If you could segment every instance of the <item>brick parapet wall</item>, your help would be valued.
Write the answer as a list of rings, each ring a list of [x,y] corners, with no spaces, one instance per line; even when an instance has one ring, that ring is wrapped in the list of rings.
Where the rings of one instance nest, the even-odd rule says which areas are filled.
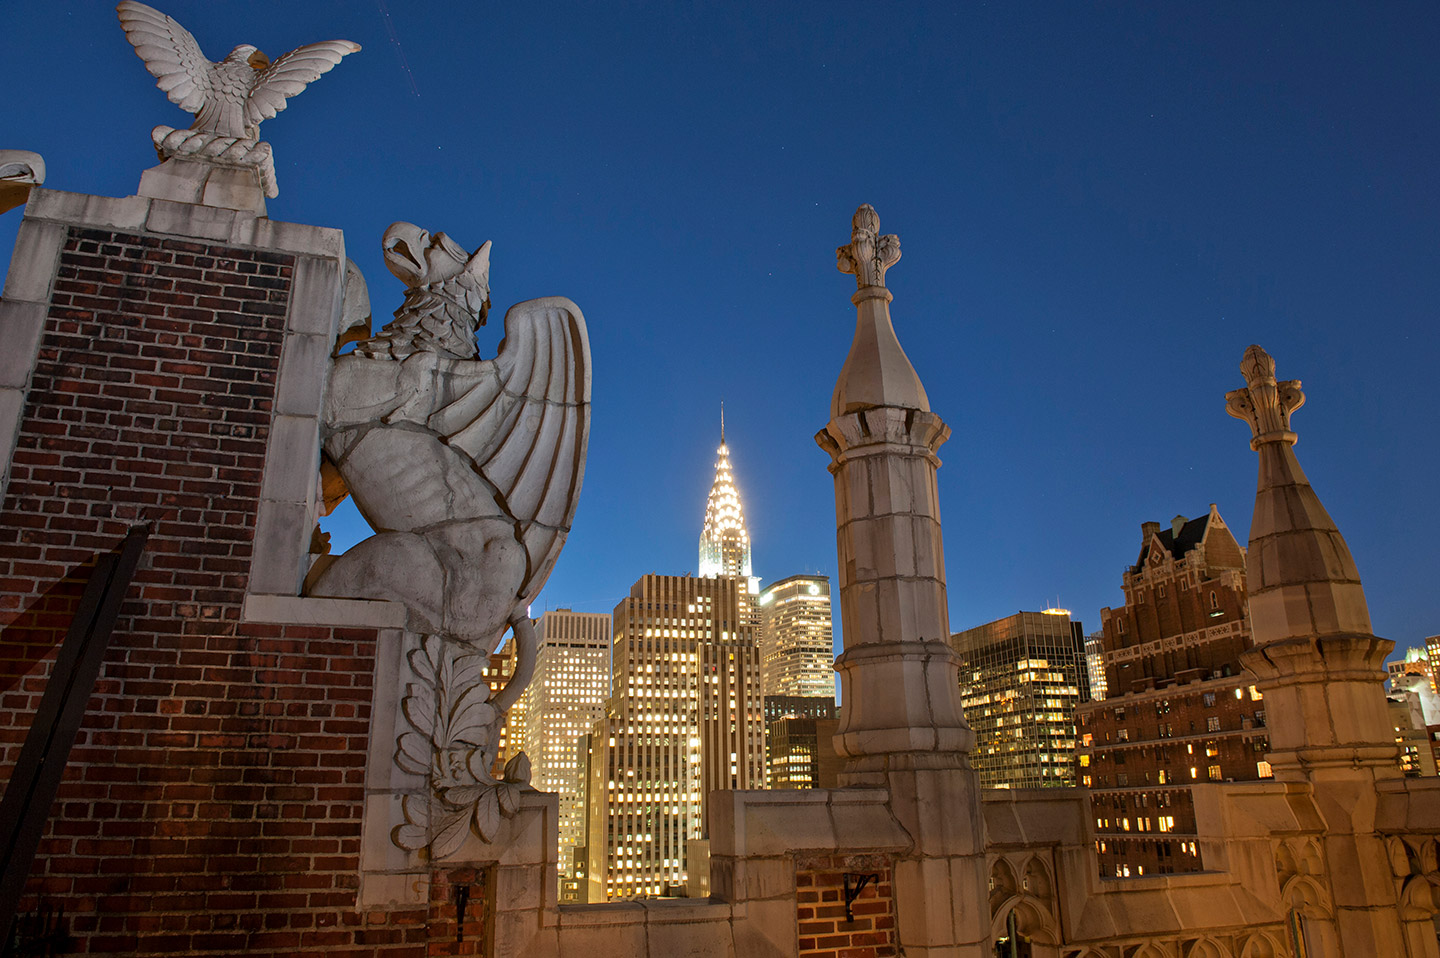
[[[16,347],[0,360],[0,447],[10,452],[0,520],[0,782],[8,779],[89,569],[137,521],[152,523],[152,535],[120,616],[21,905],[63,905],[75,953],[145,954],[418,955],[451,953],[433,941],[427,904],[363,910],[357,900],[378,629],[368,624],[266,622],[252,611],[264,593],[293,596],[311,526],[323,372],[339,304],[344,249],[334,231],[275,224],[245,214],[136,199],[114,200],[38,191],[30,205],[0,307],[0,329]]]

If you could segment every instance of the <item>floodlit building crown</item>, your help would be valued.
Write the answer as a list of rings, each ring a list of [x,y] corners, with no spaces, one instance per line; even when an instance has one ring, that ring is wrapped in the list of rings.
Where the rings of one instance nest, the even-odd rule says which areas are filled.
[[[717,452],[716,474],[707,502],[705,517],[699,544],[699,559],[698,574],[703,577],[728,576],[741,576],[749,578],[752,574],[751,547],[739,495],[735,484],[724,434],[724,424],[722,411],[721,442]]]

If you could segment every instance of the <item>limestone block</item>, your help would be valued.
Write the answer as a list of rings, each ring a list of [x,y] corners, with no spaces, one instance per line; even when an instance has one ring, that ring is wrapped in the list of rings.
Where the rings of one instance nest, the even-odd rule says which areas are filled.
[[[1023,803],[1013,789],[989,789],[982,792],[982,812],[985,823],[985,833],[988,847],[995,848],[1017,845],[1026,841],[1026,829],[1022,823]]]
[[[0,338],[6,345],[0,353],[0,386],[27,391],[33,370],[47,311],[45,303],[4,299],[0,301]]]
[[[419,874],[387,874],[362,872],[356,907],[361,910],[379,909],[400,910],[425,906],[428,901],[428,881],[426,876]]]
[[[423,775],[402,768],[395,760],[398,740],[404,726],[402,712],[402,696],[407,690],[400,677],[407,674],[408,666],[405,660],[405,647],[400,630],[388,629],[381,633],[377,642],[374,690],[372,698],[370,732],[365,782],[367,790],[403,793],[422,792],[427,783]],[[400,817],[393,820],[386,834],[388,840],[393,828],[403,824],[403,813],[396,809]],[[390,609],[405,610],[397,603],[378,603]],[[307,601],[339,601],[341,600],[311,600]]]
[[[327,256],[302,255],[296,258],[293,270],[292,294],[287,315],[287,331],[309,337],[318,337],[323,341],[327,361],[336,333],[338,310],[343,300],[342,276],[339,259]],[[328,374],[328,361],[324,367]]]
[[[961,931],[956,920],[956,909],[962,907],[951,886],[949,863],[946,859],[916,859],[906,858],[895,861],[893,884],[896,914],[897,939],[900,946],[907,954],[913,949],[934,948],[961,942]],[[984,901],[982,896],[969,901]]]
[[[851,792],[876,794],[874,790],[839,789],[831,790],[830,814],[833,824],[836,850],[895,851],[907,850],[913,845],[913,839],[892,813],[888,805],[868,800],[852,799]]]
[[[362,874],[424,873],[426,865],[418,854],[398,847],[391,839],[392,830],[405,822],[399,793],[367,790],[362,811],[361,862]]]
[[[237,216],[228,242],[232,245],[247,246],[312,256],[324,261],[343,263],[345,259],[344,233],[338,229],[317,227],[251,216]],[[295,278],[295,286],[300,287],[303,276],[301,263],[297,260]],[[292,325],[294,331],[319,333],[321,329],[303,329]]]
[[[653,911],[646,925],[646,955],[660,958],[735,958],[736,954],[728,915],[724,920],[698,921],[669,921]]]
[[[0,387],[0,497],[8,486],[9,470],[24,408],[26,395],[22,390]]]
[[[26,209],[26,220],[55,220],[64,223],[84,224],[92,228],[106,228],[129,232],[136,232],[142,230],[149,212],[150,200],[136,196],[121,198],[105,197],[51,190],[34,189]],[[16,249],[21,248],[17,238]]]
[[[933,579],[941,582],[945,582],[943,555],[943,547],[939,523],[927,517],[914,517],[911,521],[911,538],[915,545],[913,574],[919,577]]]
[[[321,411],[321,404],[333,335],[316,335],[286,334],[284,341],[273,409],[276,413],[317,418]]]
[[[49,304],[60,253],[68,233],[67,225],[37,219],[27,216],[22,222],[16,236],[12,257],[3,292],[4,300]]]
[[[777,898],[785,898],[793,903],[795,892],[795,871],[793,858],[787,856],[767,858],[751,856],[744,861],[745,882],[743,900],[754,901]]]
[[[841,591],[842,613],[844,620],[845,647],[849,649],[857,645],[880,641],[880,609],[877,588],[873,582],[856,582],[852,577],[850,585],[843,586]],[[842,569],[842,583],[846,579]],[[854,704],[848,697],[844,701]]]
[[[307,625],[325,625],[341,627],[371,627],[390,630],[403,628],[405,621],[405,609],[397,603],[361,600],[253,594],[247,596],[242,607],[242,621]],[[394,677],[398,672],[377,667],[377,675]]]
[[[548,877],[553,884],[553,872],[547,876],[544,864],[510,865],[496,868],[494,873],[495,885],[494,906],[497,912],[533,910],[542,908],[544,896],[542,890]]]
[[[563,929],[592,929],[615,927],[643,926],[647,920],[645,903],[638,901],[619,901],[614,902],[559,906],[558,925]]]
[[[798,938],[796,907],[792,886],[791,897],[759,901],[749,901],[736,905],[733,923],[733,937],[735,954],[744,958],[792,958],[795,954]]]
[[[884,537],[881,521],[873,518],[857,518],[848,525],[846,530],[849,547],[848,551],[853,562],[848,578],[853,582],[874,580],[881,577],[881,563],[888,544]]]
[[[265,194],[260,182],[260,178],[254,170],[230,167],[218,167],[211,170],[204,183],[200,198],[200,203],[210,206],[251,212],[262,216],[266,214]]]
[[[627,921],[605,924],[567,924],[563,919],[558,929],[558,949],[560,955],[571,956],[646,956],[646,932],[642,914],[639,921],[632,917]]]
[[[152,199],[145,226],[146,230],[157,233],[198,238],[218,242],[228,242],[235,227],[237,216],[247,215],[233,210],[201,206],[186,201],[174,202],[163,199]]]
[[[313,416],[275,415],[272,419],[261,498],[283,502],[309,503],[315,492],[320,459],[319,422]]]
[[[520,958],[529,955],[531,946],[541,929],[541,923],[539,913],[531,911],[502,911],[497,909],[493,914],[493,958]]]
[[[270,501],[263,502],[257,521],[249,583],[249,592],[294,595],[299,592],[303,576],[300,559],[306,553],[312,529],[310,510],[304,502],[288,502]]]

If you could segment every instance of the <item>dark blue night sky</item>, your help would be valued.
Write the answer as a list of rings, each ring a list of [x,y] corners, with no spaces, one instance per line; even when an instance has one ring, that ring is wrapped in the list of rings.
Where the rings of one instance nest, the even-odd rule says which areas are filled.
[[[733,461],[753,536],[755,571],[768,581],[807,570],[835,574],[833,497],[826,456],[813,444],[853,330],[852,280],[833,265],[856,205],[871,202],[905,253],[888,275],[897,330],[951,435],[940,476],[953,628],[1060,602],[1094,630],[1140,546],[1140,522],[1201,514],[1213,501],[1244,543],[1257,469],[1246,426],[1223,412],[1245,346],[1256,341],[1276,356],[1281,378],[1301,378],[1309,401],[1294,417],[1302,464],[1351,546],[1366,584],[1376,632],[1404,646],[1440,630],[1440,559],[1434,546],[1440,275],[1440,13],[1435,3],[1333,4],[407,3],[397,0],[226,3],[177,0],[160,6],[193,31],[212,60],[247,41],[275,56],[305,42],[344,37],[364,46],[262,127],[277,156],[281,195],[269,204],[273,218],[342,228],[383,322],[402,290],[380,263],[380,233],[406,218],[472,248],[492,238],[493,325],[482,331],[482,353],[493,356],[504,308],[524,298],[567,294],[586,312],[595,366],[593,434],[577,524],[541,604],[607,612],[643,572],[692,572],[724,400]],[[148,129],[190,121],[160,93],[123,36],[109,3],[5,4],[3,144],[44,154],[51,188],[126,196],[154,159]],[[7,261],[19,212],[0,219],[0,257]],[[338,543],[362,534],[353,515],[330,522]]]

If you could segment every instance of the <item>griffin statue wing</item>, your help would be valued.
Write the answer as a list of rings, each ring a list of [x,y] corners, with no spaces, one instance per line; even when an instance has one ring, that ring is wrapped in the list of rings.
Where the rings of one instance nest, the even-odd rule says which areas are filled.
[[[279,57],[260,73],[245,105],[245,117],[247,125],[254,127],[264,120],[272,118],[286,108],[288,99],[301,91],[310,83],[339,64],[343,57],[361,49],[358,44],[342,39],[308,44]]]
[[[431,416],[428,424],[478,465],[481,473],[496,490],[503,505],[516,522],[528,557],[527,573],[519,594],[525,604],[533,600],[551,572],[573,520],[583,478],[590,421],[591,366],[587,330],[581,310],[566,297],[547,297],[514,305],[505,316],[505,335],[496,358],[487,362],[495,372]]]
[[[134,0],[123,0],[117,7],[117,13],[127,37],[151,74],[157,78],[159,87],[164,90],[171,101],[190,113],[198,113],[211,94],[210,79],[212,64],[204,55],[194,37],[171,17]]]

